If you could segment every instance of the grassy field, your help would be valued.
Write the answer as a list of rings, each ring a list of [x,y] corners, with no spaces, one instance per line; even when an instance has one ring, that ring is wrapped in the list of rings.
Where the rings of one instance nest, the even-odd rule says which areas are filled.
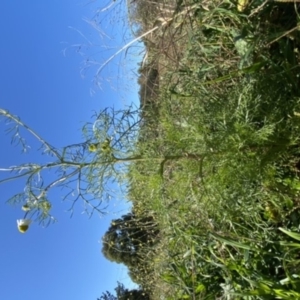
[[[148,159],[130,164],[128,177],[131,182],[127,197],[133,202],[133,211],[137,216],[152,216],[158,225],[160,232],[154,243],[143,244],[140,265],[130,271],[132,276],[154,299],[300,299],[300,182],[299,175],[300,167],[299,130],[300,124],[299,53],[300,41],[298,3],[251,1],[242,6],[241,2],[216,0],[210,1],[143,1],[133,3],[130,9],[133,23],[138,24],[138,35],[157,28],[143,38],[147,51],[145,58],[140,68],[140,93],[143,121],[136,150]]]

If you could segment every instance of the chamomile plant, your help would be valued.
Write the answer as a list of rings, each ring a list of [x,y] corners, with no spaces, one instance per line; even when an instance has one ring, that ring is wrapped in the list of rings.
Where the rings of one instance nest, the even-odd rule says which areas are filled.
[[[135,146],[138,136],[141,118],[139,109],[133,106],[126,109],[117,111],[112,108],[107,108],[95,114],[92,118],[92,122],[86,123],[82,130],[84,141],[62,147],[56,147],[48,142],[19,118],[6,110],[0,108],[0,117],[5,120],[6,129],[12,136],[12,144],[21,148],[24,153],[31,147],[27,144],[28,136],[34,137],[39,145],[38,151],[44,158],[37,162],[27,162],[17,165],[0,169],[1,174],[5,174],[0,181],[0,185],[13,181],[23,180],[24,186],[20,191],[14,192],[7,202],[11,204],[18,205],[25,214],[21,220],[31,220],[46,226],[55,220],[51,213],[52,204],[56,203],[57,199],[51,199],[53,189],[58,188],[61,192],[61,199],[70,201],[70,211],[72,215],[75,204],[81,200],[83,204],[83,211],[89,216],[95,212],[106,215],[107,202],[119,195],[121,191],[116,189],[124,184],[129,161],[130,162],[141,158],[135,152]],[[23,221],[17,224],[25,227],[20,227],[23,232],[27,231],[30,223]]]

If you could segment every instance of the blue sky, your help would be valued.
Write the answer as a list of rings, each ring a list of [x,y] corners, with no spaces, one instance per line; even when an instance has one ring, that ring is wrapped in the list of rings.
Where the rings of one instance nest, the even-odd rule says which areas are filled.
[[[133,102],[138,102],[138,88],[134,71],[139,57],[121,56],[112,61],[103,71],[96,81],[101,84],[98,90],[94,83],[94,77],[100,65],[113,53],[123,45],[127,30],[121,14],[125,2],[116,5],[116,10],[110,14],[100,14],[101,23],[96,31],[86,20],[90,20],[99,13],[99,8],[111,4],[100,1],[60,0],[42,1],[38,0],[24,1],[11,0],[2,3],[0,23],[2,36],[2,45],[0,49],[0,75],[1,79],[0,92],[0,108],[7,109],[38,132],[45,140],[58,147],[82,141],[81,127],[90,120],[93,112],[112,105],[119,109]],[[107,229],[111,220],[119,215],[127,212],[128,204],[115,201],[110,207],[111,214],[107,217],[101,218],[95,215],[90,219],[83,213],[83,207],[79,203],[71,219],[67,211],[70,203],[61,201],[62,191],[58,190],[52,197],[55,216],[58,222],[46,228],[33,223],[26,234],[19,233],[16,226],[16,220],[24,217],[20,207],[8,205],[4,202],[16,191],[22,191],[23,186],[16,182],[0,185],[0,237],[1,241],[0,254],[0,299],[58,300],[63,299],[81,300],[86,299],[96,300],[105,290],[113,291],[119,281],[130,287],[131,283],[124,267],[107,261],[101,254],[101,238]],[[46,160],[39,154],[35,142],[28,154],[22,154],[20,148],[11,146],[11,137],[5,134],[6,124],[0,121],[0,168],[7,167],[25,162],[38,162]],[[141,48],[131,48],[138,54]],[[106,33],[111,39],[106,38]],[[29,137],[28,142],[33,142]]]

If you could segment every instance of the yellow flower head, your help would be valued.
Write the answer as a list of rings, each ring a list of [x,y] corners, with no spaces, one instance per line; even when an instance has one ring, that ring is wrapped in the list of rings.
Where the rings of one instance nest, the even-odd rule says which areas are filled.
[[[92,152],[96,152],[98,147],[99,143],[95,143],[97,144],[90,144],[89,147],[89,151]]]
[[[111,142],[110,139],[106,138],[105,140],[101,145],[101,149],[102,151],[107,153],[111,152],[111,148],[110,143]]]
[[[52,207],[50,202],[47,200],[45,200],[41,202],[40,201],[39,206],[43,211],[48,213],[51,208]]]
[[[31,220],[27,219],[19,219],[21,220],[17,220],[17,225],[18,229],[21,233],[25,233],[28,229],[30,224],[31,224]]]

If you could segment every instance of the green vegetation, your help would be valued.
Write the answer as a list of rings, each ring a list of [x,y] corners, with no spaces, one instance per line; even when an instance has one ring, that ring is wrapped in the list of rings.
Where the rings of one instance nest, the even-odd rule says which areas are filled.
[[[300,59],[299,4],[292,2],[266,1],[228,1],[171,0],[159,1],[140,0],[129,2],[128,7],[132,28],[145,44],[146,53],[139,70],[141,108],[136,111],[126,110],[119,112],[107,109],[97,114],[96,121],[84,128],[85,142],[57,149],[45,141],[18,119],[2,109],[0,114],[16,124],[14,137],[19,137],[19,126],[25,128],[41,142],[43,150],[53,158],[55,162],[44,165],[28,164],[6,169],[15,175],[0,182],[26,177],[26,191],[14,196],[11,200],[26,209],[24,220],[35,216],[43,221],[48,218],[51,207],[47,194],[54,186],[71,188],[74,204],[80,197],[89,209],[101,211],[99,199],[110,200],[114,193],[108,189],[117,183],[132,203],[132,212],[112,222],[103,239],[102,252],[108,259],[128,266],[130,277],[142,287],[135,292],[122,289],[130,299],[190,299],[300,299],[300,134]],[[48,184],[40,183],[41,172],[49,169],[58,171],[58,178]],[[113,295],[106,291],[99,299],[116,299]],[[74,188],[74,182],[78,183],[79,188]]]
[[[140,130],[136,151],[150,159],[130,164],[128,176],[130,183],[128,197],[133,203],[133,211],[137,216],[146,214],[154,217],[160,232],[154,245],[145,245],[141,250],[147,263],[147,274],[141,274],[137,282],[157,300],[162,296],[166,299],[300,299],[300,267],[299,244],[292,239],[300,229],[300,170],[299,127],[300,123],[299,54],[300,42],[298,4],[256,1],[252,1],[239,13],[237,3],[228,1],[195,1],[138,1],[131,10],[133,18],[139,26],[139,35],[147,32],[159,24],[159,28],[143,38],[148,53],[140,67],[141,100],[143,123]],[[160,161],[150,160],[154,157],[165,158]]]
[[[118,284],[116,288],[115,287],[116,296],[115,296],[111,293],[108,291],[104,292],[97,300],[150,300],[149,295],[142,290],[141,289],[137,289],[129,290],[124,287],[124,285],[118,282]]]

